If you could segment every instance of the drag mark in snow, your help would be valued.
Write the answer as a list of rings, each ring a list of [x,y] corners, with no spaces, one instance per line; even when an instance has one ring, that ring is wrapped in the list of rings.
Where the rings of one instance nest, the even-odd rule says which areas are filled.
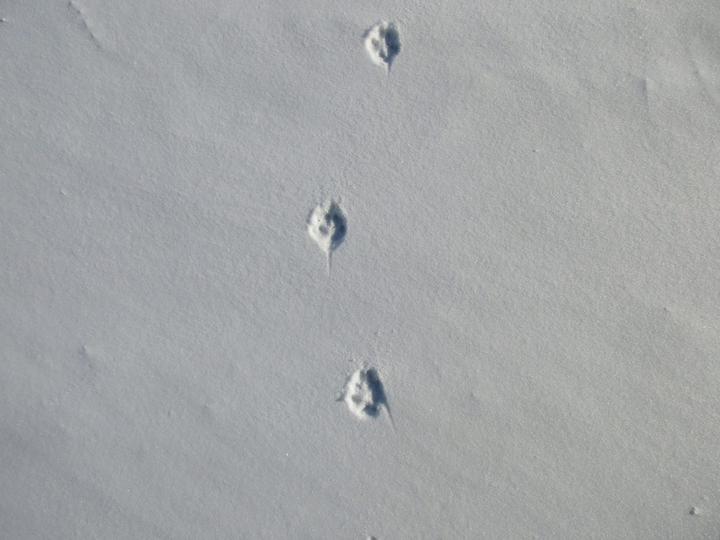
[[[336,202],[332,201],[330,203],[317,206],[310,214],[307,221],[308,234],[318,245],[327,256],[328,270],[328,275],[330,271],[331,254],[343,241],[347,232],[347,221],[343,211]]]
[[[715,33],[702,30],[692,42],[690,46],[690,58],[695,69],[693,71],[698,81],[703,93],[710,99],[715,106],[720,106],[720,64],[718,55],[720,48]]]
[[[78,18],[84,30],[89,36],[91,40],[99,49],[103,49],[103,48],[99,40],[92,27],[89,23],[87,18],[82,8],[73,0],[69,0],[67,6],[70,11]]]
[[[384,67],[389,71],[392,63],[399,53],[401,48],[398,29],[395,24],[391,22],[381,21],[369,28],[363,35],[366,49],[372,61],[379,66]]]
[[[344,401],[352,413],[360,419],[374,418],[379,416],[381,408],[385,408],[392,423],[392,421],[383,384],[380,378],[378,371],[374,368],[362,368],[357,370],[348,378],[340,395],[337,401]]]

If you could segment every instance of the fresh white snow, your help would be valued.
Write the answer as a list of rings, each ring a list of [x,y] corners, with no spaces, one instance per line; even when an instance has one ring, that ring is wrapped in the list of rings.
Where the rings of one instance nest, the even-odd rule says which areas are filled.
[[[716,538],[720,532],[720,7],[718,1],[367,1],[0,0],[0,493],[0,538],[496,539],[503,538]],[[346,379],[365,365],[376,369],[393,413],[359,420],[337,396]],[[347,228],[327,274],[325,256],[308,231],[308,215],[327,201],[340,201]],[[378,68],[366,46],[366,32],[380,21],[394,23],[400,47],[390,70]]]

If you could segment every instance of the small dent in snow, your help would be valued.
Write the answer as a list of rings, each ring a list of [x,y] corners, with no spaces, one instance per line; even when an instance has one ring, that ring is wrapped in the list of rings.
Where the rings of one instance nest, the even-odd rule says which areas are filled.
[[[395,24],[391,22],[381,21],[376,24],[367,30],[364,35],[365,41],[365,46],[372,61],[376,64],[389,70],[393,61],[399,53],[401,48],[398,29]]]
[[[93,347],[86,345],[82,345],[78,351],[78,357],[73,366],[73,371],[78,380],[87,383],[96,379],[98,373],[99,365],[101,358],[100,352]]]

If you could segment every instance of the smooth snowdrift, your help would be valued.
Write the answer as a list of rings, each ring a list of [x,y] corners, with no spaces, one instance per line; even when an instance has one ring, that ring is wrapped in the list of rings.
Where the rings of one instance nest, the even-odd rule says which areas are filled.
[[[719,468],[720,412],[720,247],[720,4],[714,0],[639,2],[333,1],[7,0],[0,2],[0,248],[0,538],[470,538],[716,538],[720,531]],[[363,365],[375,367],[392,408],[394,427],[382,414],[361,421],[335,398],[347,376]],[[339,201],[348,225],[328,276],[322,251],[308,233],[307,218],[319,202]],[[374,64],[365,45],[365,32],[379,21],[393,22],[401,48],[389,71]]]

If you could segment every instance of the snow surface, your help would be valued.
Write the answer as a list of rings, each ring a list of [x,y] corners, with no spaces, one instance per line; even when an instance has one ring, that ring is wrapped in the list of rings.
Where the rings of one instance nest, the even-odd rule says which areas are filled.
[[[472,538],[716,538],[720,532],[720,121],[720,4],[716,1],[490,1],[165,0],[0,0],[0,444],[0,538]],[[396,428],[384,414],[360,422],[337,397],[349,375],[365,363],[379,370]],[[311,209],[332,199],[341,201],[348,229],[328,277],[324,255],[306,232]],[[380,20],[395,23],[402,46],[390,72],[374,64],[362,42],[365,32]]]

